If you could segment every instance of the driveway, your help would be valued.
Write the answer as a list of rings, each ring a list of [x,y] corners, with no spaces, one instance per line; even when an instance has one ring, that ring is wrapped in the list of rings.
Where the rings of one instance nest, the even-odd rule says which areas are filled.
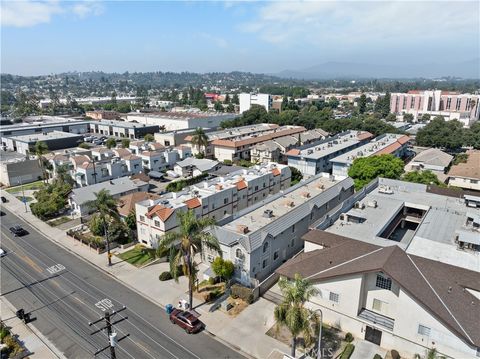
[[[374,354],[379,354],[382,358],[386,358],[385,357],[387,350],[381,348],[377,345],[367,341],[363,340],[358,340],[358,339],[354,341],[355,348],[350,359],[371,359],[376,355]]]

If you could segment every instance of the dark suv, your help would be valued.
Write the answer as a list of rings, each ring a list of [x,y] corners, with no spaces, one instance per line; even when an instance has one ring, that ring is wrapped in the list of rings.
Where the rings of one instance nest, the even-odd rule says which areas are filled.
[[[9,229],[11,233],[15,236],[22,236],[28,234],[28,232],[20,226],[19,225],[15,225]]]
[[[170,320],[173,324],[177,324],[182,328],[189,334],[196,333],[200,331],[204,328],[204,324],[196,317],[191,313],[187,311],[182,311],[178,309],[173,309],[170,315]]]

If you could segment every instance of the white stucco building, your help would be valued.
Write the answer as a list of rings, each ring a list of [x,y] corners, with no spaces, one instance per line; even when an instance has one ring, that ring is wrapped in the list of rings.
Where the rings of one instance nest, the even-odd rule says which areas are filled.
[[[263,106],[268,112],[272,105],[273,99],[271,95],[267,94],[262,94],[240,93],[239,96],[240,114],[250,109],[252,105],[256,105]]]

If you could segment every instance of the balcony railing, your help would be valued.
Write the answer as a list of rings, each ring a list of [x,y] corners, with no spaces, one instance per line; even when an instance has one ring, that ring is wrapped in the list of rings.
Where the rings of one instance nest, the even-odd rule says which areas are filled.
[[[385,328],[392,331],[394,327],[394,324],[395,320],[393,319],[380,314],[369,310],[365,308],[362,308],[359,313],[358,316],[359,317],[370,322],[374,324],[376,324]]]

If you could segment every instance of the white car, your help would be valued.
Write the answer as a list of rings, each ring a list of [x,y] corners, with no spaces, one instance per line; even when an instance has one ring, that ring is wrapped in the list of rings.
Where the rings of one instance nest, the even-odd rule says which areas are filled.
[[[4,257],[6,255],[6,251],[4,249],[0,248],[0,257]]]
[[[176,178],[180,177],[181,176],[176,173],[176,172],[169,170],[166,172],[169,177]]]

